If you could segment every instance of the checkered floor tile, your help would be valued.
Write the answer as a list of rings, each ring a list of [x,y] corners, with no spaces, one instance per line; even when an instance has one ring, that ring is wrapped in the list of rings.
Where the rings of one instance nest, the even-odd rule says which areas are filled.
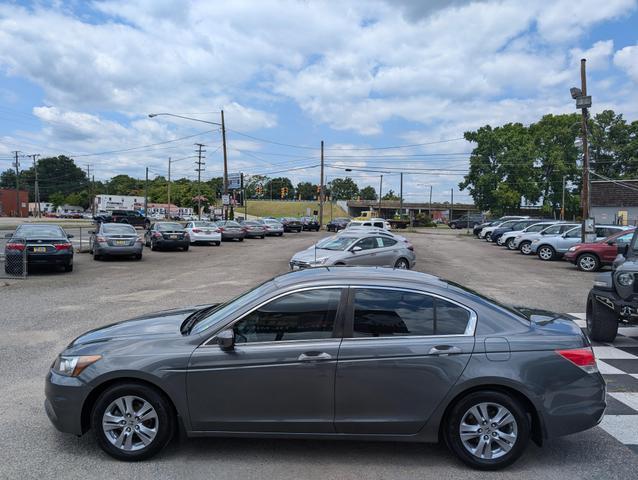
[[[608,405],[605,416],[600,425],[604,430],[638,454],[638,327],[621,327],[615,341],[611,343],[592,342],[599,369],[607,382],[607,401]],[[585,328],[585,314],[571,314],[572,316],[577,318],[576,322],[581,328]]]

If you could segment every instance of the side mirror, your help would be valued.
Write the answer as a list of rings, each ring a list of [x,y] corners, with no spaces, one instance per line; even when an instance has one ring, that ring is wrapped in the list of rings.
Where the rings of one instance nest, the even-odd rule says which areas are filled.
[[[87,232],[90,234],[93,235],[97,232],[93,230],[92,230]]]
[[[74,238],[74,235],[72,234],[67,234],[67,238],[71,239],[69,238]]]
[[[235,341],[235,337],[233,329],[227,329],[219,333],[216,337],[216,342],[221,349],[226,351],[231,350],[234,348]]]
[[[615,241],[614,240],[610,240],[606,242],[607,244],[611,246],[615,245]]]
[[[618,255],[621,255],[626,258],[628,256],[629,248],[629,244],[622,244],[617,247],[618,249]]]
[[[12,233],[8,233],[4,235],[4,238],[9,239],[13,237],[13,234]]]
[[[362,247],[356,246],[351,249],[352,254],[353,253],[355,253],[363,250]]]

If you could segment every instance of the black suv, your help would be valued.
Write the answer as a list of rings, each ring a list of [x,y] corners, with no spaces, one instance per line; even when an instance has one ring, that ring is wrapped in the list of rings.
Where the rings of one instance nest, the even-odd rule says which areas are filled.
[[[460,217],[449,222],[449,227],[453,229],[472,228],[484,222],[486,218],[481,214],[475,214],[467,215],[467,214]]]
[[[113,210],[110,215],[106,215],[96,216],[95,219],[98,223],[123,223],[131,225],[135,227],[141,227],[145,229],[149,228],[151,223],[149,219],[140,213],[132,210]]]
[[[293,232],[300,233],[303,229],[303,225],[299,219],[292,217],[281,217],[279,220],[281,224],[282,224],[284,228],[284,232],[288,233],[289,232]]]
[[[345,229],[350,222],[350,218],[338,217],[340,218],[335,218],[328,223],[327,222],[326,228],[328,232],[332,231],[337,232],[342,229]]]
[[[313,217],[301,217],[300,220],[302,224],[302,228],[303,230],[312,231],[319,231],[320,229],[320,225],[317,219]]]
[[[610,342],[614,340],[617,334],[619,323],[625,325],[638,325],[638,230],[636,230],[629,244],[619,245],[618,250],[619,255],[612,266],[612,271],[598,274],[594,282],[594,286],[589,293],[587,303],[586,316],[587,330],[591,339],[602,342]]]

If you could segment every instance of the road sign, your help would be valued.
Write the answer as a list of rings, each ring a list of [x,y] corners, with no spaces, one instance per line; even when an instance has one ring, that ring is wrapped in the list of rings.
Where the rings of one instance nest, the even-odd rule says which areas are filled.
[[[232,190],[237,190],[241,188],[241,173],[229,173],[228,176],[228,188]]]
[[[222,201],[223,205],[229,205],[230,203],[230,195],[226,194],[222,195]]]

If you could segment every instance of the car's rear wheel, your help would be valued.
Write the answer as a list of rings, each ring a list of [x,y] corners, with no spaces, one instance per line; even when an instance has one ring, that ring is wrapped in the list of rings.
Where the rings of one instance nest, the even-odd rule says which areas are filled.
[[[531,248],[531,242],[527,241],[523,242],[521,242],[521,244],[519,246],[521,253],[525,255],[529,255],[532,253]]]
[[[586,311],[586,326],[588,335],[592,340],[600,342],[613,342],[616,337],[618,330],[618,324],[619,318],[615,311],[604,305],[591,296],[588,300]]]
[[[151,240],[151,242],[150,247],[152,251],[156,251],[157,249],[157,247],[154,241]]]
[[[538,256],[541,260],[548,261],[553,260],[555,256],[555,252],[554,248],[548,245],[544,245],[540,247],[539,247],[537,251]]]
[[[244,240],[244,238],[238,238],[239,243],[240,242],[243,242]]]
[[[67,272],[72,272],[73,270],[73,263],[69,263],[64,265],[64,271]]]
[[[175,430],[175,418],[169,402],[160,392],[148,386],[134,383],[123,383],[109,388],[101,394],[94,406],[91,417],[91,422],[98,444],[107,453],[118,460],[135,461],[150,458],[165,446],[172,437]]]
[[[189,250],[189,246],[188,245],[183,247],[183,251],[187,251]]]
[[[599,258],[595,255],[590,253],[585,253],[580,255],[577,259],[576,264],[579,270],[588,272],[592,272],[596,271],[600,269],[600,262]]]
[[[515,242],[514,238],[509,238],[505,243],[505,244],[509,251],[510,250],[515,250],[514,242]]]
[[[93,260],[96,261],[101,260],[102,257],[94,251],[93,254]]]
[[[142,260],[143,256],[141,253],[140,254],[136,254],[135,256],[135,260]]]
[[[492,235],[489,231],[487,234],[486,232],[485,239],[487,242],[491,242],[492,240]]]
[[[221,245],[221,241],[218,241],[214,242],[215,247],[216,246],[220,246]]]
[[[399,258],[395,263],[395,264],[394,268],[399,269],[408,269],[410,268],[409,263],[405,258]]]
[[[463,462],[474,468],[482,470],[496,470],[512,464],[523,452],[528,442],[530,434],[530,423],[527,413],[521,403],[511,396],[495,391],[479,391],[468,394],[455,404],[447,416],[444,426],[444,434],[447,445]]]

